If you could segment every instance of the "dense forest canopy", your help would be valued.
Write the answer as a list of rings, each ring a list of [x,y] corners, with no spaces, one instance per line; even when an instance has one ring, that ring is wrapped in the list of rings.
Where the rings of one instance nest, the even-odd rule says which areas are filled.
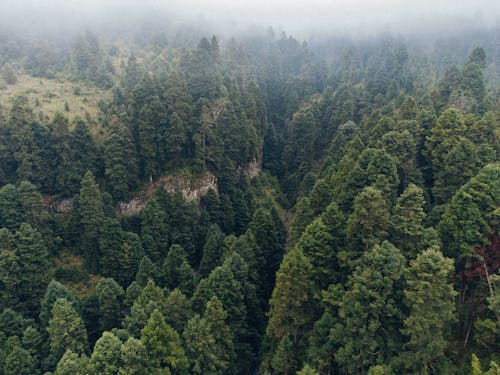
[[[243,31],[178,21],[170,23],[149,11],[151,22],[117,27],[75,27],[65,32],[50,27],[37,33],[7,24],[0,26],[0,375],[151,374],[499,374],[500,366],[500,27],[476,25],[438,34],[379,32],[368,35],[315,32],[301,39],[277,29],[255,26]]]

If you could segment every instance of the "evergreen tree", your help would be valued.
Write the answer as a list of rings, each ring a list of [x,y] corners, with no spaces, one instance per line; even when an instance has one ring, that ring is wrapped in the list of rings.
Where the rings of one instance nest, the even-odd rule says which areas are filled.
[[[124,295],[123,289],[111,278],[101,279],[96,286],[95,291],[99,306],[99,326],[100,332],[108,331],[118,326],[122,316],[122,302]]]
[[[334,281],[334,273],[336,269],[335,250],[333,247],[333,239],[327,229],[321,218],[318,218],[306,228],[296,245],[311,262],[314,283],[316,291],[324,289]]]
[[[286,375],[295,373],[298,367],[298,362],[296,350],[296,346],[293,340],[290,336],[286,335],[281,338],[274,354],[271,361],[271,365],[275,373],[280,374],[284,374]]]
[[[408,352],[402,353],[405,371],[424,373],[432,372],[439,367],[439,361],[444,358],[444,351],[448,344],[446,338],[449,334],[449,329],[455,318],[455,301],[456,293],[449,278],[453,271],[453,260],[445,258],[437,248],[429,248],[417,256],[410,264],[407,286],[405,290],[406,304],[410,310],[409,316],[404,321],[404,328],[400,331],[410,339],[406,346]]]
[[[189,320],[183,334],[184,341],[186,344],[186,352],[189,360],[191,373],[198,374],[223,374],[227,373],[231,361],[234,357],[234,348],[232,344],[232,333],[226,322],[227,315],[220,302],[215,296],[207,304],[207,308],[202,319],[198,314]]]
[[[57,367],[54,372],[54,375],[83,375],[87,374],[88,358],[83,355],[79,355],[71,351],[72,350],[67,350],[57,365]]]
[[[16,268],[9,271],[14,273],[9,276],[14,277],[17,282],[17,286],[15,292],[15,296],[19,301],[21,307],[31,314],[36,314],[38,310],[40,301],[51,277],[51,266],[46,246],[40,234],[28,224],[22,224],[15,236],[16,245],[15,246]]]
[[[205,243],[203,250],[203,254],[198,271],[202,277],[207,277],[214,268],[222,264],[222,256],[224,239],[224,235],[221,231],[218,225],[214,225],[210,226]]]
[[[423,224],[425,217],[425,213],[423,209],[424,201],[423,193],[422,189],[412,184],[410,184],[398,198],[396,202],[393,219],[394,237],[394,244],[404,251],[405,256],[410,259],[414,259],[422,249],[422,243],[425,230]]]
[[[101,338],[96,343],[88,364],[88,373],[94,375],[112,375],[117,374],[122,364],[121,357],[122,344],[118,338],[110,332],[104,332]]]
[[[347,224],[347,240],[346,245],[347,249],[347,253],[339,254],[339,260],[348,265],[352,265],[359,256],[376,244],[379,243],[388,237],[390,226],[390,216],[387,202],[380,191],[372,187],[366,187],[355,199],[353,213],[349,216]]]
[[[118,118],[112,117],[110,121],[111,134],[105,143],[104,157],[105,159],[105,173],[107,190],[109,191],[115,200],[125,200],[130,190],[136,186],[138,175],[137,157],[135,148],[128,128],[119,122]]]
[[[303,340],[311,327],[314,319],[313,296],[314,292],[313,275],[313,268],[309,259],[305,256],[300,248],[296,246],[286,254],[276,276],[276,284],[270,300],[269,321],[266,332],[268,336],[278,341],[289,335],[295,345],[299,342]]]
[[[161,313],[156,309],[150,317],[141,332],[141,340],[147,349],[150,367],[153,372],[178,374],[184,372],[188,366],[188,362],[186,356],[182,347],[180,338],[177,332],[166,323]]]
[[[166,288],[173,289],[177,287],[184,293],[188,295],[192,294],[194,287],[194,272],[187,260],[187,256],[180,245],[172,245],[165,259],[163,267],[163,275],[165,280]]]
[[[50,351],[57,359],[61,358],[68,349],[77,354],[82,354],[86,352],[87,348],[87,334],[84,323],[70,302],[62,297],[56,300],[52,309],[52,316],[49,321],[47,329],[50,341]]]
[[[3,374],[8,375],[32,375],[37,373],[35,366],[35,362],[28,351],[18,346],[15,346],[5,359],[5,362],[3,368]]]
[[[148,353],[145,346],[142,341],[138,340],[134,338],[130,337],[126,341],[121,348],[121,361],[122,365],[118,373],[120,375],[148,375]]]
[[[183,332],[185,326],[188,321],[192,316],[191,302],[180,290],[176,288],[169,294],[165,301],[165,312],[164,316],[166,322],[170,325],[178,332]]]
[[[405,265],[405,261],[399,250],[385,240],[381,245],[376,245],[371,249],[364,253],[349,280],[348,289],[343,296],[339,309],[341,324],[335,327],[332,333],[335,340],[340,346],[334,355],[343,372],[352,373],[361,373],[367,371],[370,367],[379,363],[383,363],[399,352],[401,344],[400,332],[402,313],[399,308],[402,302],[402,284]]]
[[[168,246],[168,233],[166,223],[166,215],[156,199],[148,199],[144,208],[141,212],[141,236],[146,254],[153,262],[157,262],[163,259],[167,252]]]
[[[82,227],[81,244],[81,249],[90,270],[96,272],[99,267],[99,238],[100,230],[104,220],[103,206],[99,188],[95,181],[93,174],[88,170],[82,179],[79,197],[79,219]]]

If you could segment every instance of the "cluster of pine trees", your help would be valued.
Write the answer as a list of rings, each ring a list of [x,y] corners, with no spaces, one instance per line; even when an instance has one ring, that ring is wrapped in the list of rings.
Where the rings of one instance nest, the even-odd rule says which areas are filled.
[[[111,101],[101,104],[101,118],[69,121],[60,113],[48,122],[36,118],[27,97],[14,97],[9,108],[0,108],[0,372],[7,375],[150,374],[313,374],[496,373],[500,359],[500,244],[499,223],[500,191],[500,145],[498,87],[487,84],[485,77],[491,65],[484,48],[471,46],[458,67],[423,62],[427,53],[437,61],[439,52],[420,51],[397,40],[383,40],[374,48],[348,43],[341,56],[326,56],[288,36],[268,34],[228,40],[221,47],[217,38],[204,38],[193,48],[171,48],[160,38],[132,43],[122,52],[118,46],[103,48],[97,36],[87,32],[68,47],[53,48],[51,55],[34,48],[9,49],[0,41],[6,62],[32,75],[90,82],[113,93]],[[117,204],[135,197],[163,176],[188,172],[193,178],[209,171],[217,177],[217,187],[194,202],[160,188],[151,194],[138,215],[120,215]],[[250,180],[247,171],[249,165],[263,164],[260,175]],[[60,202],[68,207],[63,210],[53,209]]]

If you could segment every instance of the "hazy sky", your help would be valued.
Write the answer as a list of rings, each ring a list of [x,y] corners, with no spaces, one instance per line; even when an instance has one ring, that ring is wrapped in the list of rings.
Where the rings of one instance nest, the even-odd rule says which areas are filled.
[[[114,22],[124,24],[140,14],[149,13],[158,17],[165,15],[176,21],[187,18],[234,29],[236,27],[242,28],[249,25],[272,26],[292,32],[328,30],[340,30],[356,32],[365,32],[387,30],[402,32],[440,30],[440,28],[457,28],[467,24],[477,24],[481,26],[499,25],[500,19],[500,0],[309,0],[108,0],[0,0],[0,24],[15,24],[19,27],[49,27],[54,29],[63,25],[78,25],[90,22],[105,23],[110,19]]]

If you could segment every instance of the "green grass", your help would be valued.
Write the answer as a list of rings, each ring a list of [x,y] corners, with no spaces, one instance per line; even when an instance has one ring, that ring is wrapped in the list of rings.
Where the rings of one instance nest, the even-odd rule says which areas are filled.
[[[71,82],[60,78],[56,79],[37,78],[23,74],[17,75],[17,83],[12,85],[0,85],[0,106],[5,109],[9,109],[11,105],[13,98],[18,95],[23,95],[27,97],[32,107],[36,119],[44,123],[50,122],[56,112],[60,112],[72,122],[79,117],[85,120],[90,116],[92,122],[96,122],[99,114],[99,103],[101,100],[108,101],[111,99],[111,91],[105,91],[80,81],[76,82]],[[68,103],[69,111],[65,111],[65,103]]]

